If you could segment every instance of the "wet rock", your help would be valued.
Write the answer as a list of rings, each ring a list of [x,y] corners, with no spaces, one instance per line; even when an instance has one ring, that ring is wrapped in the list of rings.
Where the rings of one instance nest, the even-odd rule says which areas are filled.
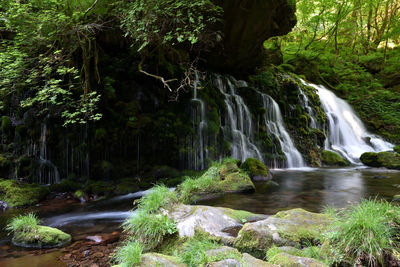
[[[264,220],[251,223],[246,223],[240,231],[234,244],[240,251],[249,253],[258,258],[263,258],[265,255],[265,250],[273,245],[280,246],[299,246],[301,240],[308,240],[312,243],[319,238],[321,233],[325,230],[329,223],[330,219],[328,215],[309,212],[302,209],[294,209],[280,212]]]
[[[8,208],[8,204],[4,201],[0,201],[0,211],[4,212]]]
[[[361,155],[360,159],[362,163],[368,166],[375,167],[384,167],[390,169],[396,169],[400,170],[400,154],[393,152],[381,152],[377,153],[371,152],[366,152]]]
[[[143,267],[152,267],[156,266],[171,267],[183,267],[187,265],[180,263],[179,262],[177,258],[156,253],[147,253],[142,256],[140,266]]]
[[[83,253],[83,257],[87,258],[89,256],[90,252],[89,250],[85,250]]]
[[[237,227],[241,227],[245,221],[256,220],[261,220],[267,217],[264,215],[259,215],[244,211],[230,209],[228,208],[201,206],[181,205],[176,206],[168,212],[168,216],[176,222],[179,234],[182,237],[194,237],[195,229],[199,229],[210,234],[211,235],[224,238],[227,240],[234,240],[233,236],[223,230],[227,228]]]
[[[241,164],[240,168],[247,172],[252,180],[255,181],[268,181],[272,179],[272,175],[266,165],[264,164],[260,161],[256,159],[252,158],[248,158]]]
[[[23,231],[19,232],[15,232],[12,241],[13,245],[21,247],[30,248],[48,248],[61,247],[67,245],[71,240],[71,236],[65,233],[58,229],[46,226],[38,226],[27,232]]]
[[[347,160],[343,158],[337,153],[332,151],[326,150],[324,150],[321,155],[321,160],[324,165],[331,166],[349,166],[350,164],[351,163]]]
[[[325,264],[314,259],[310,258],[300,257],[292,255],[285,253],[280,253],[276,255],[270,261],[275,264],[287,267],[302,267],[300,266],[307,267],[328,267]]]
[[[100,234],[93,236],[87,236],[86,239],[89,240],[93,241],[94,243],[104,245],[115,242],[119,240],[119,233],[117,232],[112,232],[114,233],[104,234]]]

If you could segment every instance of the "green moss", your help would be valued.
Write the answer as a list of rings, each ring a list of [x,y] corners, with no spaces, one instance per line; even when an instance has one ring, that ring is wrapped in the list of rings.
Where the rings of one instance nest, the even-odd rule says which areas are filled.
[[[0,167],[4,167],[8,165],[9,161],[4,155],[0,154]]]
[[[45,226],[38,226],[30,231],[26,232],[25,231],[15,232],[12,240],[14,244],[24,247],[37,247],[39,248],[56,247],[62,246],[71,241],[71,236],[65,233],[58,229]]]
[[[0,198],[4,201],[11,207],[15,207],[28,205],[32,205],[37,203],[46,196],[49,192],[48,188],[39,185],[33,184],[20,184],[14,180],[10,180],[0,179]]]
[[[58,184],[54,184],[50,186],[50,190],[53,192],[73,192],[81,188],[82,186],[81,184],[77,182],[70,179],[64,179]]]
[[[127,179],[125,179],[118,181],[115,189],[114,192],[117,195],[121,195],[130,193],[138,191],[140,189],[138,181],[135,179],[125,178]]]
[[[235,219],[235,220],[243,223],[247,222],[250,218],[253,218],[257,216],[256,214],[247,211],[241,210],[236,210],[232,209],[224,208],[224,213],[231,218]]]
[[[398,145],[393,148],[393,149],[396,153],[400,153],[400,145]]]
[[[79,199],[83,197],[84,196],[84,192],[81,190],[77,190],[76,192],[75,190],[74,196]]]
[[[296,256],[285,253],[279,253],[270,258],[269,261],[270,263],[282,266],[289,267],[307,266],[310,267],[328,267],[325,264],[314,259],[301,257]]]
[[[322,163],[323,163],[329,166],[349,166],[350,164],[350,162],[343,158],[338,154],[332,151],[326,150],[324,150],[321,155],[321,157]]]
[[[309,242],[313,243],[317,240],[321,240],[322,234],[328,226],[331,219],[330,215],[310,212],[299,208],[286,211],[282,211],[273,216],[273,217],[285,219],[295,222],[293,224],[289,224],[283,227],[279,232],[280,235],[286,239],[299,243],[304,242]]]
[[[361,155],[360,159],[362,163],[368,166],[375,167],[385,167],[391,169],[400,169],[400,154],[392,152],[381,152],[377,153],[371,152],[366,152]]]
[[[9,117],[7,116],[2,116],[1,119],[1,128],[2,132],[6,132],[10,130],[12,125],[12,123]]]
[[[234,245],[239,251],[248,253],[252,255],[257,258],[263,259],[265,256],[265,248],[267,248],[271,246],[273,241],[271,237],[264,238],[260,236],[257,232],[249,231],[245,231],[240,233],[240,238],[236,238]]]
[[[203,175],[196,179],[188,178],[176,188],[180,199],[184,203],[190,203],[195,201],[201,197],[208,194],[237,192],[241,191],[254,190],[254,186],[249,176],[238,168],[238,160],[234,159],[226,159],[219,163],[214,163]]]
[[[251,158],[247,158],[243,164],[241,165],[241,169],[242,169],[248,173],[250,177],[261,176],[267,176],[269,170],[262,162],[257,159]]]

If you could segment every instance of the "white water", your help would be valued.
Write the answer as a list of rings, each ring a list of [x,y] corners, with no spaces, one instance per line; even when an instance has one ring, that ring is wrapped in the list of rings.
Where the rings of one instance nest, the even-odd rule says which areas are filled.
[[[287,160],[287,168],[298,168],[305,167],[305,164],[301,154],[297,149],[294,144],[289,134],[286,130],[283,120],[281,112],[278,104],[269,96],[265,94],[260,93],[262,97],[263,105],[267,112],[264,115],[264,123],[269,133],[276,137],[280,144],[282,151],[285,155]],[[279,168],[278,164],[275,161],[274,165],[275,168]]]
[[[303,91],[301,87],[299,87],[299,94],[300,92],[299,98],[300,102],[304,108],[307,112],[310,117],[310,127],[318,129],[319,128],[316,122],[315,115],[314,111],[309,104],[309,100],[307,96]],[[307,84],[304,80],[300,79],[303,84],[307,85]]]
[[[326,133],[328,137],[325,142],[325,149],[336,151],[352,163],[356,164],[360,163],[359,158],[365,152],[376,152],[392,150],[394,145],[385,141],[378,136],[369,133],[362,122],[348,103],[344,100],[339,98],[331,91],[320,85],[308,84],[316,89],[320,98],[324,110],[328,118],[329,122],[328,133]]]
[[[253,141],[253,125],[250,111],[244,102],[241,96],[236,93],[236,88],[242,85],[246,86],[245,82],[241,81],[237,81],[232,78],[226,78],[225,82],[221,76],[217,76],[216,81],[216,86],[225,97],[226,111],[224,126],[222,128],[225,136],[229,141],[231,145],[231,155],[232,157],[243,161],[249,157],[258,159],[263,162],[262,154]]]
[[[195,79],[193,83],[193,87],[194,95],[192,101],[198,104],[197,105],[195,111],[197,111],[193,113],[193,125],[195,126],[199,120],[197,129],[198,139],[198,145],[193,146],[194,160],[194,169],[201,170],[205,169],[205,160],[208,156],[207,145],[207,135],[202,133],[207,129],[207,124],[205,110],[205,102],[197,97],[197,93],[199,82],[199,76],[197,72],[195,74]]]
[[[90,221],[101,220],[105,220],[112,221],[121,222],[127,218],[135,214],[135,211],[108,211],[104,212],[92,212],[72,213],[68,213],[61,215],[56,216],[49,218],[44,221],[44,224],[53,227],[58,227],[66,225],[81,223],[86,223]]]

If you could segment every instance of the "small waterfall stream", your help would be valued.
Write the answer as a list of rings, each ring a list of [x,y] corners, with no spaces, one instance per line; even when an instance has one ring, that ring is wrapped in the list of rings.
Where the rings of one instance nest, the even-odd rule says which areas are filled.
[[[365,152],[376,152],[392,150],[393,146],[391,143],[385,141],[378,136],[369,133],[360,119],[348,103],[344,100],[338,97],[332,92],[323,86],[305,83],[307,85],[314,87],[317,91],[324,110],[328,118],[329,123],[327,136],[328,137],[325,142],[325,149],[336,151],[352,163],[355,164],[360,164],[359,157]]]
[[[287,160],[287,168],[298,168],[306,166],[302,157],[302,156],[295,146],[291,138],[284,125],[283,118],[278,104],[268,95],[261,93],[264,108],[268,111],[264,115],[264,123],[269,133],[276,137],[280,144],[282,151],[285,155]],[[280,166],[274,166],[276,168]]]
[[[237,94],[235,89],[241,85],[247,86],[244,82],[234,80],[233,78],[227,78],[224,83],[222,76],[217,76],[216,81],[216,86],[225,97],[226,111],[226,115],[224,124],[222,127],[224,136],[231,144],[232,157],[244,161],[245,159],[250,157],[258,159],[263,162],[263,158],[259,149],[253,141],[253,125],[250,111],[244,102],[241,96]]]

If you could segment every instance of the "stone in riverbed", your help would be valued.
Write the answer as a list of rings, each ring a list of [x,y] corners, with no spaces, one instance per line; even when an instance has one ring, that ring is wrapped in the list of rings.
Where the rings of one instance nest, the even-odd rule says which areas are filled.
[[[154,253],[147,253],[142,256],[141,260],[140,267],[152,267],[156,266],[169,267],[183,267],[187,265],[180,263],[176,257],[168,256],[162,254]]]
[[[229,229],[237,227],[241,228],[244,222],[249,221],[253,221],[265,219],[268,216],[255,214],[249,212],[220,207],[200,206],[185,205],[181,204],[174,207],[168,212],[168,216],[176,222],[179,236],[184,237],[193,237],[195,233],[195,229],[201,230],[210,234],[210,235],[223,238],[227,242],[233,242],[234,236],[224,229]]]
[[[322,151],[321,160],[324,165],[331,166],[349,166],[350,164],[350,162],[340,156],[340,155],[335,152],[327,150]]]
[[[241,164],[240,168],[247,172],[251,179],[255,181],[268,181],[272,179],[272,175],[267,166],[257,159],[252,158],[248,158]]]
[[[313,242],[319,239],[321,233],[325,230],[329,223],[330,219],[328,215],[309,212],[302,209],[293,209],[291,210],[278,212],[277,214],[264,220],[251,223],[246,223],[240,231],[236,239],[234,244],[236,248],[243,252],[247,252],[259,258],[263,258],[265,255],[265,250],[273,245],[282,246],[299,246],[301,241],[306,240]]]
[[[71,241],[71,236],[65,233],[58,229],[45,226],[38,226],[35,228],[28,232],[15,232],[12,241],[13,245],[21,247],[30,248],[48,248],[61,247],[67,244]]]
[[[361,155],[360,159],[362,163],[368,166],[375,167],[384,167],[390,169],[396,169],[400,170],[400,154],[393,152],[381,152],[377,153],[373,152],[366,152]]]

